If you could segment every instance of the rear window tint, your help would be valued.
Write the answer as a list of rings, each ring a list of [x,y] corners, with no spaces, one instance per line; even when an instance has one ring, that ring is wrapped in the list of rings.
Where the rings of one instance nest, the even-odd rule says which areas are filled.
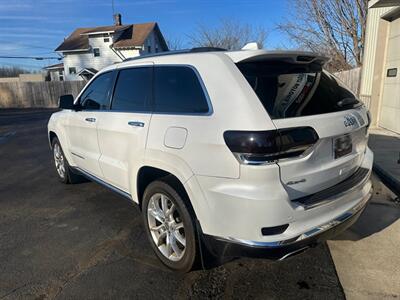
[[[184,66],[160,66],[154,68],[154,112],[171,113],[207,113],[209,110],[208,103],[204,91],[197,75],[192,68]]]
[[[266,110],[272,119],[287,118],[329,113],[350,109],[361,105],[352,92],[339,83],[334,76],[323,70],[320,66],[292,64],[284,62],[253,62],[251,63],[241,63],[237,64],[239,69],[247,80],[257,95]]]

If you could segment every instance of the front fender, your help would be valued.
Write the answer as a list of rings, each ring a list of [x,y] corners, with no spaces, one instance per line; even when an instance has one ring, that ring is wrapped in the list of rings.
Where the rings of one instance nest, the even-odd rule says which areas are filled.
[[[57,137],[60,143],[63,150],[63,152],[67,160],[69,165],[74,166],[75,164],[72,155],[70,154],[69,147],[69,143],[66,132],[66,125],[68,121],[68,111],[61,111],[59,112],[53,113],[50,118],[48,124],[48,136],[50,147],[51,147],[50,133],[53,132]]]

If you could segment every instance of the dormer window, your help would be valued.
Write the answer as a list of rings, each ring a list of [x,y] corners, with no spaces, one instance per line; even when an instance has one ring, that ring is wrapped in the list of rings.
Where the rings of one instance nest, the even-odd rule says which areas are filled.
[[[99,57],[100,55],[100,49],[98,48],[93,48],[93,51],[94,57]]]

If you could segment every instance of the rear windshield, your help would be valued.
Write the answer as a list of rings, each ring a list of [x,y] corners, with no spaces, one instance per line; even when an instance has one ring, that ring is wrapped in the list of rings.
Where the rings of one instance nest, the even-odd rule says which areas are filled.
[[[257,95],[266,110],[272,119],[288,118],[336,112],[353,108],[361,105],[353,93],[343,86],[333,75],[322,69],[320,65],[314,64],[309,64],[303,65],[277,61],[270,61],[268,62],[258,62],[238,63],[237,66],[249,83]]]

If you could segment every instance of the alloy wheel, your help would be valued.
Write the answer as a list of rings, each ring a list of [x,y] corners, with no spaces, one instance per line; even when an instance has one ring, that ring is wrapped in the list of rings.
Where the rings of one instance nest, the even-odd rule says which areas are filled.
[[[65,162],[64,157],[62,153],[60,145],[57,143],[55,143],[54,146],[53,152],[56,169],[58,173],[61,178],[65,178],[66,171],[65,168]]]
[[[181,260],[185,253],[186,246],[186,242],[184,225],[177,206],[167,195],[160,193],[155,193],[150,199],[147,209],[147,217],[149,229],[153,240],[159,251],[167,258],[172,261],[177,261]]]

